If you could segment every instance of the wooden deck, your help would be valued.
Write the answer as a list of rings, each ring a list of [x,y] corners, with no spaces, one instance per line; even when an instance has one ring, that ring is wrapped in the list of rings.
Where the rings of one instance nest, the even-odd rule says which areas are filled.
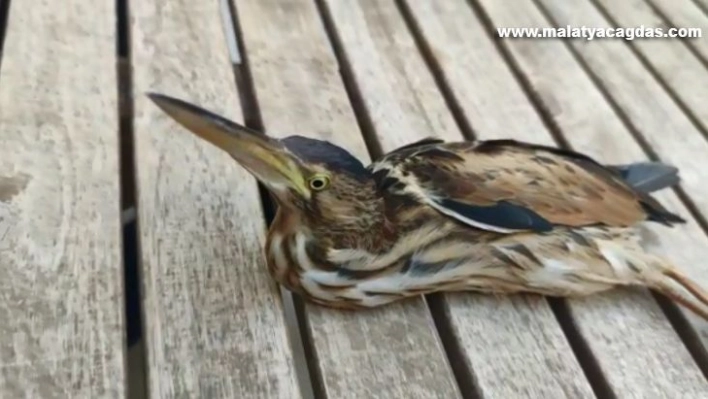
[[[611,163],[658,159],[681,167],[682,186],[657,195],[662,203],[691,221],[679,229],[653,228],[656,249],[706,285],[708,277],[708,38],[640,40],[497,39],[494,27],[609,26],[701,27],[708,36],[708,0],[519,0],[514,2],[489,0],[228,0],[193,1],[143,0],[0,0],[0,398],[708,398],[708,324],[646,290],[620,290],[580,300],[553,300],[532,296],[494,297],[475,294],[433,295],[366,312],[339,312],[304,303],[279,289],[267,275],[262,252],[271,205],[264,201],[254,179],[226,155],[178,127],[144,96],[150,90],[184,98],[279,137],[295,133],[331,140],[365,160],[431,134],[450,140],[505,137],[570,147]]]

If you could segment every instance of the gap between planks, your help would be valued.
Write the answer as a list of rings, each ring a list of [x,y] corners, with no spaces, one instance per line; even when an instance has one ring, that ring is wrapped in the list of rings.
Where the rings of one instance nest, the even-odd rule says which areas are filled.
[[[467,366],[464,358],[462,344],[456,337],[453,324],[445,304],[445,297],[441,294],[432,294],[427,296],[427,303],[441,341],[457,383],[463,395],[471,398],[482,397],[482,389]],[[474,131],[459,102],[451,90],[443,71],[427,41],[422,33],[405,0],[395,0],[396,6],[407,29],[410,34],[423,61],[433,77],[434,82],[461,134],[468,140],[476,139]]]
[[[368,150],[374,160],[386,154],[377,136],[373,121],[364,100],[347,55],[328,6],[324,0],[315,0],[318,11],[339,66],[342,80],[359,125]],[[445,299],[440,295],[433,294],[425,297],[425,301],[435,326],[435,330],[447,357],[448,362],[459,388],[463,399],[476,399],[481,398],[481,390],[477,385],[461,359],[462,351],[451,329],[451,322],[447,316],[442,303]],[[468,123],[442,79],[442,74],[435,72],[435,67],[432,58],[424,57],[429,68],[434,77],[437,87],[443,94],[449,109],[455,109],[459,112],[453,112],[453,116],[459,128],[472,134]],[[419,46],[419,50],[423,54],[423,49]],[[400,13],[400,2],[397,6]],[[416,41],[418,46],[422,44]]]
[[[708,0],[645,0],[646,4],[655,11],[655,13],[663,18],[667,26],[671,26],[693,28],[698,28],[702,29],[703,36],[708,30]],[[708,67],[708,42],[704,36],[699,38],[682,40],[689,48],[702,62],[707,69]]]
[[[364,160],[370,158],[341,78],[335,58],[314,3],[306,0],[288,2],[287,6],[275,1],[265,2],[238,0],[239,16],[244,27],[244,37],[247,47],[254,46],[256,50],[249,53],[251,64],[259,67],[253,69],[253,80],[257,88],[264,122],[273,135],[280,137],[295,124],[300,132],[307,132],[342,145]],[[445,363],[444,353],[439,346],[428,316],[429,312],[421,298],[410,302],[351,316],[327,308],[306,305],[308,319],[307,328],[314,338],[318,365],[326,383],[327,394],[338,396],[370,395],[372,391],[387,396],[408,396],[412,393],[457,396],[454,381]],[[408,331],[404,339],[396,338],[399,332]],[[291,14],[285,18],[285,11]]]
[[[461,105],[457,100],[453,93],[440,65],[434,55],[432,50],[420,29],[417,22],[413,16],[406,0],[395,0],[398,9],[427,67],[430,71],[434,79],[435,83],[460,131],[464,137],[471,140],[475,139],[475,134],[470,122],[465,115]]]
[[[677,39],[671,42],[667,41],[655,40],[651,43],[638,43],[634,41],[627,41],[627,46],[635,57],[636,57],[687,117],[698,131],[708,138],[708,132],[707,128],[708,118],[701,118],[702,114],[708,116],[704,108],[705,97],[699,98],[692,96],[683,97],[681,89],[671,82],[671,75],[675,74],[675,69],[667,70],[656,65],[655,56],[666,52],[652,52],[651,48],[644,48],[648,44],[657,44],[662,46],[664,50],[668,48],[673,51],[668,55],[680,57],[679,60],[685,63],[684,68],[689,68],[692,72],[701,73],[692,77],[699,79],[698,84],[708,76],[708,72],[705,68],[705,63],[697,54],[689,43],[690,39]],[[591,3],[611,26],[615,27],[627,26],[631,21],[622,19],[628,15],[622,15],[622,4],[618,3],[611,5],[603,0],[590,0]],[[670,25],[669,21],[648,0],[645,5],[647,10],[651,11],[644,16],[650,18],[653,11],[661,21]],[[676,42],[682,43],[680,47],[670,46]],[[640,13],[642,7],[637,7],[635,12]],[[613,8],[618,6],[619,10]]]
[[[109,25],[115,15],[109,4],[69,1],[65,8],[52,8],[52,2],[40,1],[25,3],[0,0],[0,52],[2,91],[0,100],[0,122],[3,127],[4,165],[33,181],[22,186],[12,202],[4,199],[18,219],[10,221],[10,234],[0,236],[10,256],[3,258],[4,281],[9,284],[3,292],[3,304],[10,313],[1,324],[6,328],[0,377],[0,390],[10,396],[35,395],[84,395],[121,397],[126,393],[123,294],[120,232],[119,143],[118,100],[114,91],[116,58],[112,49],[114,34]],[[85,30],[71,29],[78,25],[84,26]],[[25,287],[25,277],[31,277]]]
[[[703,99],[694,97],[702,91],[696,89],[708,78],[708,63],[701,55],[692,41],[701,39],[677,39],[670,41],[661,41],[654,43],[638,43],[634,41],[628,41],[627,46],[633,54],[695,127],[704,137],[708,140],[707,119],[705,114]],[[635,14],[630,15],[630,8],[625,8],[619,3],[614,3],[603,0],[590,0],[591,4],[596,8],[602,17],[614,27],[625,26],[632,23],[631,17],[640,18],[642,22],[656,18],[668,26],[676,26],[665,11],[661,9],[651,0],[646,0],[631,9]],[[706,377],[708,377],[708,352],[701,342],[699,334],[690,324],[677,305],[667,298],[655,292],[651,292]],[[689,211],[694,220],[699,224],[704,232],[708,235],[708,221],[696,204],[682,187],[676,185],[673,189]],[[622,115],[626,126],[632,133],[651,159],[657,162],[661,158],[633,124],[621,107],[617,106],[615,112]],[[659,54],[666,54],[684,63],[684,67],[697,74],[688,79],[681,80],[682,76],[666,65],[662,70],[661,61],[656,59]],[[577,59],[586,69],[591,70],[578,54]],[[596,85],[600,91],[605,91],[598,78]],[[687,6],[692,0],[678,0],[683,2],[682,6]],[[662,48],[644,48],[650,44],[658,45]],[[708,23],[708,15],[704,15],[704,19]],[[681,43],[674,47],[670,47],[676,42]],[[670,80],[676,76],[675,82]],[[607,92],[606,97],[612,97]]]
[[[455,334],[452,320],[446,309],[446,300],[444,296],[436,294],[427,297],[429,308],[436,326],[438,335],[441,339],[454,374],[464,396],[469,397],[479,397],[486,394],[484,390],[475,379],[475,370],[465,364],[464,354],[465,350]],[[473,138],[471,130],[468,126],[456,100],[452,95],[449,87],[444,83],[445,79],[440,70],[425,40],[420,33],[410,15],[406,17],[407,5],[399,1],[395,7],[395,12],[401,20],[401,24],[413,43],[413,51],[418,50],[423,68],[427,67],[428,71],[423,72],[431,74],[430,88],[438,90],[447,108],[446,113],[450,113],[457,124],[458,132],[454,132],[454,128],[450,129],[447,135],[441,131],[431,135],[437,136],[441,135],[459,138],[459,130],[467,130],[466,137]],[[349,81],[348,87],[356,89],[355,95],[351,97],[356,99],[358,108],[364,109],[363,114],[367,115],[366,106],[361,99],[358,86],[352,69],[357,69],[356,65],[352,65],[345,55],[342,42],[337,33],[336,25],[325,2],[320,2],[325,22],[329,26],[328,30],[330,38],[335,47],[335,52],[338,56],[341,71],[344,79]],[[382,130],[375,132],[371,129],[365,137],[369,141],[378,140],[393,132],[382,126]],[[339,11],[340,21],[347,12],[351,13],[353,9],[342,6]],[[384,13],[382,9],[376,10],[376,7],[389,9],[389,6],[371,6],[375,8],[372,14]],[[346,29],[340,23],[339,28],[345,31],[353,29],[350,27]],[[555,324],[557,323],[549,311],[550,320]],[[452,116],[455,111],[451,108],[457,108],[457,117]],[[385,93],[381,93],[383,99],[378,101],[385,101],[386,97]],[[377,123],[382,123],[380,114]],[[396,114],[389,116],[397,120]],[[370,24],[376,24],[370,20],[366,21]],[[356,51],[355,46],[348,51]],[[329,2],[332,7],[337,3]],[[392,142],[388,140],[389,148]],[[359,73],[363,73],[360,66]],[[413,131],[414,137],[417,132]]]
[[[613,110],[617,115],[622,123],[631,133],[633,137],[643,151],[652,159],[657,160],[658,158],[655,152],[647,142],[635,126],[630,118],[605,89],[593,70],[586,64],[584,59],[577,54],[574,47],[565,42],[575,62],[579,64],[584,73],[588,75],[593,84]],[[659,295],[652,292],[653,296],[656,298],[672,324],[674,328],[705,375],[705,353],[696,343],[696,331],[692,328],[686,329],[687,325],[675,304],[669,302],[664,298]],[[551,22],[553,26],[558,26],[553,18],[544,8],[544,7],[536,2],[535,6],[540,10],[546,20]],[[690,213],[694,213],[694,209],[691,208],[692,202],[686,198],[685,194],[681,195],[683,190],[679,189],[677,191],[681,200],[687,207]],[[695,214],[692,215],[700,224],[701,218]],[[542,107],[543,105],[543,100],[539,100]]]
[[[703,11],[706,16],[708,16],[708,0],[693,0],[693,1],[697,7],[698,7]]]
[[[614,97],[607,88],[602,80],[575,47],[566,42],[565,46],[578,64],[591,80],[626,128],[631,134],[650,160],[655,161],[661,161],[658,151],[653,147],[627,112]],[[677,97],[676,92],[668,86],[664,78],[658,73],[647,59],[633,45],[628,43],[627,46],[633,54],[656,81],[697,130],[706,136],[706,131],[690,109]],[[704,233],[708,236],[708,221],[699,207],[683,187],[675,185],[672,189],[681,200],[693,218],[700,226]],[[541,0],[532,0],[548,22],[554,26],[558,26],[557,20],[546,7]],[[588,0],[606,20],[614,26],[617,26],[615,19],[610,16],[606,8],[601,5],[598,0]],[[664,310],[669,311],[680,312],[678,307],[665,301]],[[676,314],[666,314],[676,321],[684,316]],[[708,359],[702,359],[700,363],[708,365]],[[658,298],[664,298],[653,292],[652,295]],[[703,369],[704,373],[708,376],[708,369]],[[699,351],[705,354],[704,350]]]
[[[527,95],[531,95],[533,96],[536,94],[534,93],[527,93]],[[449,58],[450,54],[444,54],[444,56],[448,56],[445,58]],[[424,12],[423,15],[426,15]],[[500,8],[502,8],[501,6]],[[438,50],[440,50],[439,48]],[[548,94],[547,92],[546,94]],[[534,128],[536,128],[535,126]],[[439,46],[439,43],[438,44]]]
[[[643,135],[632,119],[607,90],[595,71],[591,68],[582,56],[578,53],[577,49],[567,43],[564,43],[566,47],[576,62],[590,79],[624,125],[651,161],[661,161],[657,152]],[[695,203],[680,185],[672,188],[682,201],[687,208],[691,215],[704,231],[708,232],[708,222]],[[639,59],[652,76],[662,87],[677,105],[681,107],[681,102],[677,101],[674,94],[666,85],[662,78],[656,74],[654,70],[647,65],[647,61],[641,57],[633,47],[629,46],[634,55]],[[532,0],[538,9],[553,26],[558,26],[555,19],[539,0]],[[540,108],[545,108],[541,99],[537,98],[532,91],[531,96],[535,102],[539,103]],[[596,0],[590,0],[597,7],[599,12],[604,13],[603,8],[596,4]],[[560,133],[559,139],[564,141],[567,146],[567,142]],[[691,119],[695,127],[700,128],[695,123],[693,119]],[[551,123],[556,124],[553,120]],[[690,119],[690,115],[686,115]]]
[[[221,113],[242,122],[242,112],[224,29],[223,3],[211,2],[177,4],[154,0],[150,2],[130,2],[135,116],[137,173],[142,257],[143,292],[150,396],[260,396],[301,397],[296,375],[279,292],[266,275],[261,254],[265,225],[255,180],[243,170],[239,170],[223,152],[175,126],[174,121],[160,112],[143,93],[157,91],[190,100],[207,108],[223,107]],[[185,164],[172,166],[182,159]]]
[[[357,107],[356,104],[358,101],[360,104],[360,100],[356,100],[356,95],[352,95],[352,91],[356,90],[351,88],[352,83],[350,80],[348,84],[351,87],[347,90],[350,94],[350,99],[352,99],[352,103],[354,104],[355,110],[362,107]],[[259,119],[258,117],[253,117],[253,115],[256,115],[256,109],[258,109],[254,106],[254,110],[248,112],[244,109],[245,116],[246,118],[250,118]],[[243,73],[239,71],[243,70],[243,66],[239,66],[237,65],[235,69],[236,69],[237,81],[239,78],[239,73]],[[262,124],[260,124],[252,120],[247,124],[249,124],[254,127],[262,127]],[[535,97],[533,95],[532,88],[531,88],[527,86],[525,89],[530,96]],[[252,93],[248,95],[254,100],[250,102],[250,104],[256,104],[255,103],[255,93]],[[358,118],[361,126],[362,124],[363,126],[362,120],[364,120],[367,118],[364,116],[358,115]],[[441,84],[442,87],[447,87],[447,83],[443,82]],[[536,105],[536,102],[541,100],[536,99],[531,102]],[[247,103],[248,105],[249,103],[248,102],[243,102],[245,108]],[[366,129],[362,126],[362,130],[366,131],[368,129]],[[370,140],[370,137],[367,141],[367,142],[372,141],[376,141],[374,140]],[[344,79],[346,84],[348,79]],[[439,76],[439,74],[434,74],[435,76]],[[429,54],[426,58],[430,58]],[[246,79],[244,80],[250,80],[250,78]],[[539,107],[540,110],[543,107]],[[419,35],[419,33],[416,34]],[[468,130],[471,131],[471,129]],[[549,128],[550,130],[550,125]],[[370,150],[371,152],[371,147]]]
[[[631,134],[650,160],[655,161],[661,160],[657,152],[643,135],[640,130],[630,116],[608,91],[597,74],[575,48],[567,43],[563,43],[577,63],[591,80],[595,86]],[[675,93],[667,86],[665,81],[648,65],[648,61],[641,56],[632,45],[628,45],[630,49],[638,59],[652,75],[677,105],[686,115],[697,129],[705,134],[698,121],[689,113],[685,113],[686,109],[682,102],[677,99]],[[677,186],[672,189],[678,196],[686,207],[694,220],[699,224],[704,231],[708,232],[708,221],[694,201],[681,186]],[[557,26],[555,19],[539,0],[534,0],[535,5],[548,21],[555,26]],[[596,6],[599,12],[604,14],[605,10],[596,2],[599,0],[592,0],[591,3]],[[665,310],[671,309],[670,304]],[[708,376],[708,367],[705,372]],[[654,297],[659,297],[653,292]],[[671,315],[673,319],[677,315]]]
[[[338,48],[342,45],[337,43],[336,36],[332,34],[332,27],[328,29],[331,42],[332,40],[342,69],[342,76],[345,83],[350,100],[357,111],[357,115],[358,121],[365,133],[370,151],[375,155],[380,154],[380,150],[372,149],[379,144],[372,139],[373,135],[370,118],[364,107],[362,105],[361,94],[353,81],[346,58]],[[527,83],[519,73],[517,67],[514,74],[521,84],[534,105],[537,112],[543,115],[546,110],[541,104],[541,101],[533,90],[532,86]],[[555,135],[555,140],[563,146],[567,146],[567,143],[554,122],[550,120],[546,111],[545,121],[549,130]],[[558,312],[568,312],[561,310],[559,306],[555,306]],[[318,0],[317,3],[322,10],[322,2]],[[417,35],[420,39],[420,34],[413,30]],[[506,61],[510,60],[507,53]],[[442,87],[448,87],[443,82]],[[440,74],[435,74],[438,79]],[[426,58],[430,59],[429,54]],[[330,27],[332,22],[329,22]]]
[[[139,255],[137,205],[135,200],[136,186],[134,146],[132,85],[130,43],[129,5],[127,0],[115,0],[116,14],[116,45],[119,133],[119,149],[120,185],[122,220],[122,236],[125,330],[127,347],[126,370],[126,392],[128,398],[143,399],[147,397],[146,358],[142,320],[141,293],[141,278],[139,268]]]
[[[566,300],[562,298],[553,298],[547,297],[549,304],[592,388],[597,397],[612,399],[616,396],[604,375],[598,362],[573,320],[570,309]],[[553,118],[550,111],[520,67],[509,49],[499,40],[495,40],[491,32],[495,32],[495,26],[490,16],[477,0],[468,0],[468,4],[489,33],[488,37],[494,44],[497,51],[505,62],[515,79],[521,87],[527,98],[556,143],[560,148],[572,149],[570,144],[563,134],[561,128]]]
[[[298,330],[305,354],[305,361],[309,367],[305,370],[310,373],[312,384],[312,391],[315,397],[327,397],[327,392],[325,386],[323,371],[321,367],[321,360],[318,356],[314,340],[310,318],[306,305],[301,297],[291,295],[288,291],[282,290],[284,297],[289,303],[290,298],[297,317]],[[238,73],[248,82],[249,94],[252,98],[250,102],[254,111],[252,127],[265,131],[265,127],[261,119],[254,88],[253,79],[250,72],[248,57],[248,50],[243,44],[242,36],[238,34],[238,40],[240,51],[243,55],[243,60],[245,67],[244,71]],[[345,93],[349,98],[349,105],[351,106],[359,127],[363,132],[367,132],[366,119],[362,114],[363,109],[357,106],[356,94],[352,86],[347,86],[350,82],[344,77],[341,82],[345,88]],[[263,195],[265,207],[274,210],[274,205],[269,195],[264,191]],[[365,141],[368,152],[375,153],[378,149],[370,147],[372,141]],[[238,20],[235,16],[233,20],[238,27]],[[320,336],[320,345],[326,344]],[[328,40],[332,38],[325,34]],[[234,3],[234,11],[236,10]]]
[[[139,399],[144,397],[145,365],[145,354],[142,339],[142,316],[138,259],[137,221],[135,204],[132,195],[134,188],[133,144],[132,131],[132,111],[129,104],[121,104],[119,111],[120,120],[119,125],[121,190],[122,228],[123,272],[125,326],[126,342],[128,346],[127,375],[127,387],[128,397]],[[130,85],[124,86],[129,77],[129,65],[119,60],[118,69],[119,83],[119,97],[127,94],[126,90],[130,90]]]
[[[220,10],[236,85],[240,97],[244,123],[248,127],[260,131],[265,131],[251,74],[247,55],[243,41],[235,3],[228,0],[220,0]],[[296,372],[302,397],[306,399],[324,397],[321,379],[312,363],[315,355],[305,326],[306,318],[300,299],[282,287],[279,287],[283,302],[283,310],[291,346],[292,347]],[[270,194],[261,182],[257,182],[262,204],[266,224],[270,226],[277,210],[277,205]]]
[[[9,13],[9,9],[11,0],[0,0],[0,67],[2,66],[2,62],[3,48],[5,36],[6,29]]]

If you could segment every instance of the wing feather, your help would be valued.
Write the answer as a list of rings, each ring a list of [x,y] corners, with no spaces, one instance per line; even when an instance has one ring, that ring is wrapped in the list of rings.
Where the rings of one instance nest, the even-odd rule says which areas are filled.
[[[390,194],[410,196],[450,217],[477,228],[504,233],[523,231],[546,232],[557,226],[585,226],[592,225],[629,226],[645,220],[653,220],[668,224],[684,221],[665,209],[646,193],[638,191],[625,181],[619,173],[581,154],[558,149],[509,140],[452,143],[426,141],[404,147],[387,155],[370,167],[383,190]]]

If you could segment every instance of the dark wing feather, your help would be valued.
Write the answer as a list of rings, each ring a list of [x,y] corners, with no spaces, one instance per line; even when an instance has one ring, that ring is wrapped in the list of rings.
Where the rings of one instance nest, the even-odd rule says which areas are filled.
[[[553,229],[553,225],[546,219],[531,209],[515,205],[506,201],[500,201],[492,205],[484,206],[471,205],[471,204],[450,199],[440,199],[435,202],[445,210],[451,211],[452,216],[460,215],[469,220],[474,221],[473,225],[494,229],[527,230],[542,231],[549,231]]]
[[[496,140],[481,142],[446,143],[431,142],[399,149],[369,167],[382,188],[389,193],[411,196],[447,215],[474,227],[505,233],[524,231],[542,232],[551,230],[555,226],[585,226],[594,225],[627,226],[646,220],[660,221],[667,224],[684,221],[665,209],[646,193],[637,190],[625,181],[619,173],[598,163],[584,155],[564,150],[508,140]]]
[[[620,165],[612,165],[608,167],[619,173],[626,182],[634,188],[642,192],[648,193],[656,191],[676,185],[680,182],[678,171],[676,167],[659,162],[637,162],[635,163]]]

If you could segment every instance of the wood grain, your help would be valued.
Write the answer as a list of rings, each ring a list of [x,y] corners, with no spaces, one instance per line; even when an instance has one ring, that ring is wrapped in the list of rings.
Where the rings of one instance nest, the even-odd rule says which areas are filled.
[[[708,0],[694,0],[695,4],[707,15],[708,15]]]
[[[708,187],[705,183],[706,172],[702,165],[692,161],[696,159],[702,159],[708,151],[708,141],[634,55],[622,40],[597,40],[587,45],[569,41],[581,58],[597,77],[601,86],[629,119],[634,128],[641,132],[645,140],[658,154],[660,158],[681,168],[682,184],[698,207],[708,211]],[[548,0],[540,0],[558,25],[588,26],[609,27],[608,23],[587,0],[571,0],[562,3]]]
[[[125,396],[123,296],[120,223],[115,38],[115,16],[113,3],[87,0],[68,0],[61,3],[47,0],[24,0],[11,3],[0,74],[0,284],[0,398],[121,398]]]
[[[618,393],[663,392],[674,395],[679,386],[686,390],[681,396],[692,397],[708,391],[704,378],[653,302],[645,299],[646,295],[636,293],[628,296],[624,291],[612,293],[582,300],[571,301],[571,309],[579,327],[604,371],[607,378]],[[643,160],[646,155],[597,88],[561,41],[554,40],[516,40],[504,42],[553,120],[573,147],[607,163],[621,163]],[[651,231],[660,238],[651,249],[674,260],[684,269],[690,270],[708,255],[706,237],[694,221],[686,226],[670,229],[652,226]],[[531,1],[517,3],[519,13],[510,14],[492,2],[483,0],[484,8],[496,25],[503,26],[512,25],[548,27],[543,17]],[[689,213],[678,198],[670,190],[657,195],[658,199],[670,209],[690,219]],[[599,323],[598,319],[613,320],[624,328],[607,328],[615,323]],[[635,367],[628,367],[626,361],[629,352],[636,361]],[[678,384],[676,378],[686,379]],[[624,308],[615,310],[616,305]]]
[[[691,357],[655,302],[646,292],[620,290],[569,303],[573,318],[592,354],[598,361],[611,388],[619,397],[685,394],[681,397],[695,397],[705,389],[703,377]],[[459,104],[472,123],[481,138],[512,138],[548,144],[555,143],[500,56],[482,22],[473,15],[465,0],[446,2],[408,2],[413,14],[441,67]],[[560,41],[515,39],[504,43],[512,52],[527,78],[531,80],[534,94],[543,100],[554,120],[578,149],[589,151],[604,161],[620,160],[641,160],[644,156],[630,136],[618,134],[623,127],[597,90],[583,73]],[[496,26],[544,27],[543,17],[531,2],[516,2],[512,13],[507,4],[489,0],[481,4]],[[683,244],[681,256],[697,256],[697,250],[689,251],[691,244],[702,245],[700,231],[692,224],[694,241]],[[666,204],[685,215],[686,211],[674,197],[674,203]],[[615,145],[611,139],[625,137],[624,145]],[[498,128],[496,124],[508,121],[509,126]]]
[[[497,298],[473,294],[447,295],[443,305],[445,314],[450,321],[467,369],[481,395],[485,397],[513,398],[526,397],[594,397],[592,390],[546,301],[538,297],[521,296]],[[413,141],[434,136],[450,141],[459,141],[463,139],[395,3],[385,0],[366,2],[327,0],[326,4],[345,55],[383,151],[389,151]],[[527,100],[512,96],[508,102]],[[456,86],[466,85],[463,79]]]
[[[242,28],[245,47],[263,120],[268,133],[277,136],[297,134],[329,140],[348,149],[365,162],[369,159],[362,136],[338,70],[338,66],[314,3],[308,0],[236,0],[235,4]],[[428,309],[421,298],[370,311],[343,312],[306,304],[307,322],[325,395],[330,398],[452,398],[460,396],[433,326]]]
[[[693,47],[703,60],[708,63],[708,0],[646,0],[649,4],[653,5],[656,10],[670,22],[669,26],[674,26],[680,28],[698,28],[702,29],[702,37],[689,39],[674,39],[685,43],[685,45]],[[702,9],[698,4],[702,4]]]
[[[705,159],[708,152],[708,141],[694,125],[639,61],[621,41],[604,40],[581,46],[571,42],[579,55],[598,78],[601,87],[611,97],[633,126],[663,161],[673,164],[680,168],[682,179],[681,187],[689,194],[691,200],[704,216],[708,216],[708,187],[705,183],[708,174],[703,166],[694,160]],[[570,25],[605,26],[607,23],[598,12],[585,0],[571,0],[563,3],[541,0],[544,5],[561,26]],[[708,284],[708,270],[702,266],[701,257],[696,257],[694,262],[682,265],[688,272],[702,284]],[[692,314],[686,313],[700,333],[705,346],[708,341],[708,323],[697,318]]]
[[[206,398],[300,398],[278,287],[269,278],[262,253],[265,239],[265,222],[255,179],[225,153],[184,130],[155,106],[144,94],[149,91],[160,92],[193,102],[237,121],[243,120],[231,65],[218,2],[174,2],[159,0],[137,0],[130,3],[132,18],[132,49],[134,81],[136,159],[146,341],[148,357],[148,385],[151,398],[199,397]]]
[[[683,41],[687,39],[642,39],[634,40],[630,43],[657,73],[684,106],[696,117],[701,128],[708,132],[708,89],[708,71],[700,60],[690,50]],[[610,0],[596,0],[614,21],[614,25],[619,27],[642,26],[649,28],[663,27],[663,21],[644,0],[632,0],[619,2]]]

